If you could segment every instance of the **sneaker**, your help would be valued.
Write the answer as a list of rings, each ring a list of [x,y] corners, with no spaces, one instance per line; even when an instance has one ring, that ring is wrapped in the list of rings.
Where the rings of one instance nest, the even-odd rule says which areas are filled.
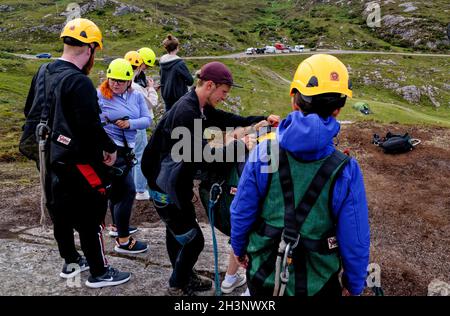
[[[148,250],[148,245],[145,243],[137,240],[131,237],[130,237],[127,245],[120,245],[119,240],[119,238],[116,238],[116,245],[114,249],[115,251],[119,253],[132,254],[142,253]]]
[[[110,225],[109,230],[109,236],[114,237],[118,237],[118,233],[117,229],[115,225]],[[138,230],[138,228],[130,226],[129,227],[129,233],[130,235],[136,233]]]
[[[195,272],[193,272],[193,273],[189,280],[187,287],[188,288],[194,291],[207,291],[211,289],[212,287],[212,280],[209,279],[205,277],[199,275]]]
[[[90,276],[86,282],[86,286],[93,288],[100,288],[110,286],[114,286],[119,285],[125,283],[130,280],[131,273],[127,272],[121,272],[113,267],[108,267],[106,272],[102,276],[94,277]]]
[[[137,192],[135,198],[137,200],[141,201],[148,200],[150,199],[150,195],[149,195],[148,191],[143,191],[145,192]]]
[[[60,273],[60,277],[68,279],[76,276],[80,273],[84,271],[89,270],[89,266],[87,261],[85,257],[84,256],[80,256],[78,260],[78,262],[67,264],[66,262],[63,266],[62,272]]]
[[[166,292],[166,295],[169,296],[197,296],[195,292],[191,288],[187,287],[183,288],[171,287],[169,287]]]
[[[246,282],[246,276],[241,276],[240,274],[236,274],[236,277],[234,282],[233,283],[227,282],[226,278],[222,283],[221,286],[221,291],[226,294],[228,294],[232,292],[237,288],[244,285]]]

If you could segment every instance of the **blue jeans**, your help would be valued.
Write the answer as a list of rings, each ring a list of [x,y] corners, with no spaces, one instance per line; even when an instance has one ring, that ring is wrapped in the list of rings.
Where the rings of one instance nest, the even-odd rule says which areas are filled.
[[[141,162],[144,150],[148,142],[145,128],[144,130],[137,130],[136,141],[134,150],[136,158],[138,162],[133,169],[133,174],[136,190],[136,192],[144,193],[147,189],[147,181],[142,173],[141,168]]]

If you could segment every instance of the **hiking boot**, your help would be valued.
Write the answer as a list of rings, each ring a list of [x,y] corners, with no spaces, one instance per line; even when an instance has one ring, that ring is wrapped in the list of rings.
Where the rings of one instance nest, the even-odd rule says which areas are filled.
[[[221,285],[221,291],[226,294],[232,293],[235,289],[239,287],[244,285],[246,282],[246,276],[241,276],[240,274],[236,274],[234,282],[227,282],[227,279],[224,280]]]
[[[209,279],[205,277],[199,275],[195,272],[193,272],[193,273],[189,280],[187,287],[188,288],[194,291],[207,291],[211,289],[212,287],[212,280]]]
[[[197,296],[195,292],[191,289],[188,287],[183,288],[173,287],[169,287],[166,292],[166,296]]]
[[[106,272],[102,275],[97,277],[90,276],[86,282],[86,286],[93,288],[100,288],[110,286],[114,286],[119,285],[125,283],[130,280],[131,273],[127,272],[121,272],[113,267],[108,267]]]
[[[85,257],[84,256],[80,256],[77,262],[73,263],[69,263],[69,264],[65,263],[63,266],[62,272],[60,273],[60,277],[68,279],[76,276],[80,273],[84,271],[89,270],[89,266],[87,261]]]
[[[116,245],[114,249],[116,252],[120,253],[129,254],[133,254],[142,253],[148,250],[148,246],[145,242],[138,241],[132,237],[129,237],[129,240],[127,245],[121,245],[119,241],[119,238],[116,238]]]
[[[143,191],[145,192],[137,192],[135,198],[137,200],[141,201],[148,200],[150,199],[150,195],[149,195],[148,191]]]
[[[118,233],[117,229],[115,225],[110,225],[109,230],[109,236],[114,237],[118,237]],[[130,235],[136,233],[138,230],[138,228],[130,226],[129,227],[129,233]]]

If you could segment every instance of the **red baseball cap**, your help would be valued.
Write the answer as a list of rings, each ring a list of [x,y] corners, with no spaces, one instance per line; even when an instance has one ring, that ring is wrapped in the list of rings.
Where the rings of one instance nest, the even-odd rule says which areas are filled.
[[[198,78],[205,81],[212,81],[216,84],[225,84],[231,86],[242,88],[243,87],[234,83],[231,71],[221,62],[211,62],[204,65],[201,69]]]

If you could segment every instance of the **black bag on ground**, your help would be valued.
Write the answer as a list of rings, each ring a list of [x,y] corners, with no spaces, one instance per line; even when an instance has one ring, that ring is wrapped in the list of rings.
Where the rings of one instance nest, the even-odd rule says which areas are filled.
[[[403,153],[411,151],[414,147],[414,141],[408,133],[403,134],[405,135],[393,134],[389,131],[384,138],[380,138],[380,136],[374,133],[373,143],[384,149],[384,153],[390,154],[394,154]]]

